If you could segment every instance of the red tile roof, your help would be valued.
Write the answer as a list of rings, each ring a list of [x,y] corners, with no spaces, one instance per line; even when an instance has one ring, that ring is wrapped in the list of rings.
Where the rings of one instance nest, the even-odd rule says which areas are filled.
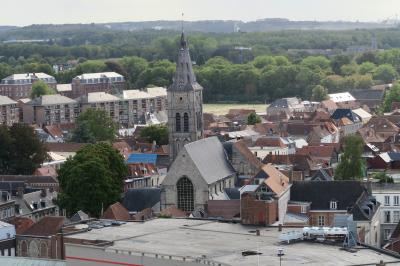
[[[261,137],[256,140],[254,144],[255,147],[279,147],[283,148],[287,146],[282,142],[282,141],[280,137],[270,137],[266,136],[268,137]]]
[[[46,143],[44,144],[48,151],[57,152],[76,152],[88,144],[82,143]]]
[[[296,151],[296,154],[303,155],[308,155],[319,158],[331,158],[334,153],[336,149],[336,147],[334,146],[325,145],[322,145],[318,146],[305,146],[300,149]]]
[[[121,220],[126,221],[131,219],[129,213],[129,212],[121,203],[117,202],[109,206],[105,212],[103,214],[102,218],[104,219]]]
[[[25,217],[14,217],[13,219],[8,222],[13,225],[14,225],[16,230],[16,234],[22,235],[20,234],[22,234],[30,228],[34,223],[34,221],[29,218]]]
[[[45,217],[44,217],[39,221],[33,225],[27,230],[23,233],[24,235],[41,236],[51,236],[55,235],[60,232],[60,231],[63,226],[65,221],[64,217],[47,216]]]
[[[54,125],[48,125],[50,126],[46,126],[45,125],[44,130],[53,137],[55,138],[59,138],[63,137],[63,133],[61,129],[58,126]]]

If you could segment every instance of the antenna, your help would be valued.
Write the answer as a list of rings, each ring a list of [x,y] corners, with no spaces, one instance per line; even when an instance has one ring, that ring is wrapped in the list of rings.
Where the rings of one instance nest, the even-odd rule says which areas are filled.
[[[184,32],[184,13],[182,12],[181,26],[181,31]]]

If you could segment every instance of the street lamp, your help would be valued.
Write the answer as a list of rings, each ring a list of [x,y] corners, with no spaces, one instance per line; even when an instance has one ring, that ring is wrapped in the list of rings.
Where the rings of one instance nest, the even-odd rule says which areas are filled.
[[[282,256],[284,256],[285,255],[283,251],[283,248],[278,248],[278,254],[277,254],[279,258],[280,266],[283,264],[281,264],[282,260]]]

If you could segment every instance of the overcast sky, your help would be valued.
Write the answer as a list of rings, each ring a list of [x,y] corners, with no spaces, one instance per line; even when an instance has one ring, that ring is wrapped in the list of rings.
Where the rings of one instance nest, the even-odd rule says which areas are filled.
[[[1,0],[1,6],[0,25],[24,25],[48,23],[87,23],[156,20],[180,20],[182,10],[185,14],[185,20],[224,19],[242,20],[246,21],[264,18],[288,18],[294,20],[324,20],[377,21],[395,17],[400,11],[400,0]]]

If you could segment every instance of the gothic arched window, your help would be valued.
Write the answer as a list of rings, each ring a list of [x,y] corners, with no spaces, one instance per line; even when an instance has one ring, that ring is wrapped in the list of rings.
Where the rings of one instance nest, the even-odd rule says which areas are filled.
[[[189,118],[188,113],[184,113],[184,132],[189,132]]]
[[[181,118],[180,113],[176,113],[176,131],[179,132],[181,131]]]
[[[177,183],[177,202],[178,208],[186,212],[190,212],[194,210],[194,190],[192,182],[186,177],[181,177]]]

